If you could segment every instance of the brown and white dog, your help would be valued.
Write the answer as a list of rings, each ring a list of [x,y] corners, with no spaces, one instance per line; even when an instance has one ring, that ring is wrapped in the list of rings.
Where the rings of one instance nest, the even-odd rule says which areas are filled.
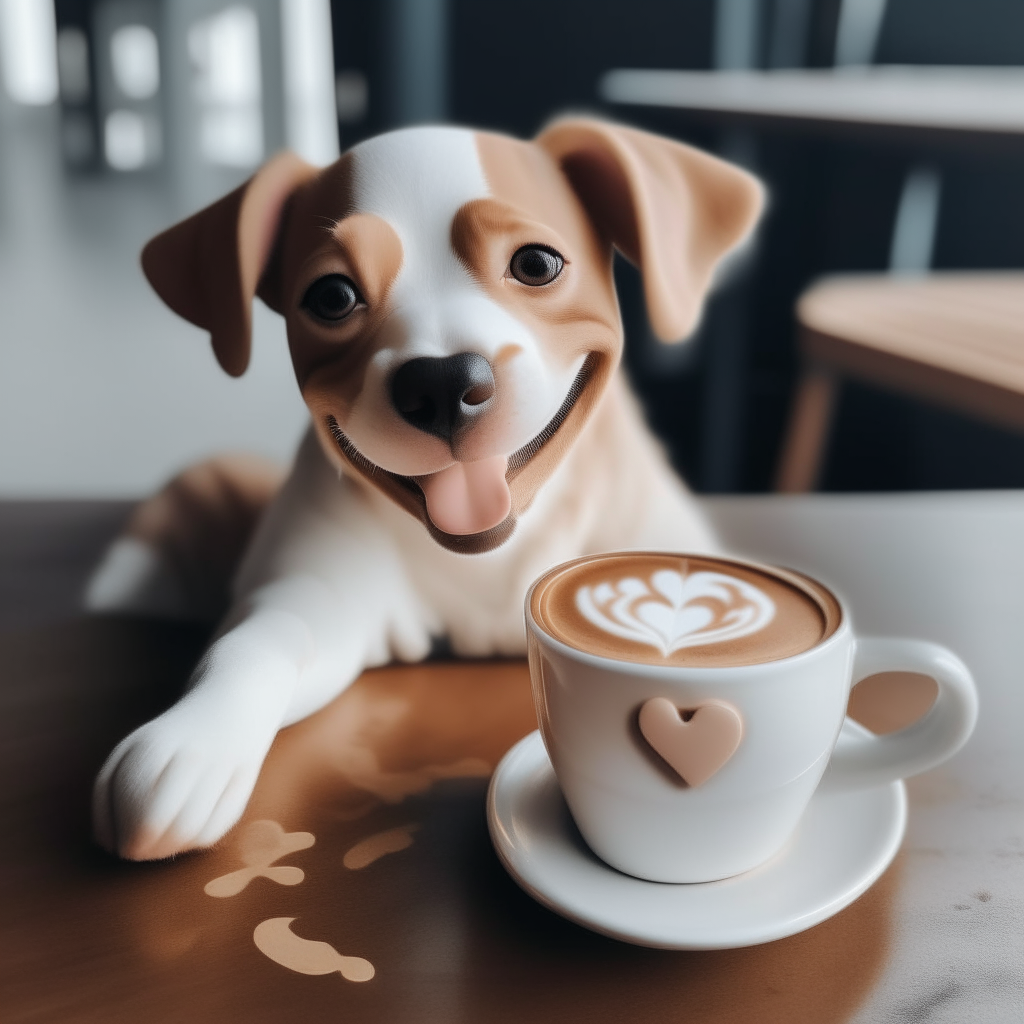
[[[179,703],[126,738],[111,754],[95,783],[94,820],[98,841],[128,858],[151,860],[215,842],[240,818],[277,730],[325,706],[367,666],[423,659],[440,635],[461,656],[524,654],[523,600],[529,583],[551,564],[588,553],[627,548],[714,550],[715,538],[670,468],[616,371],[624,341],[612,274],[613,246],[641,268],[652,330],[666,342],[691,333],[716,264],[749,233],[763,201],[761,187],[747,173],[689,147],[639,131],[584,119],[557,121],[532,142],[451,127],[411,128],[367,140],[322,171],[284,153],[237,191],[151,241],[142,257],[148,279],[172,309],[211,333],[214,352],[228,374],[242,374],[249,359],[251,303],[256,295],[284,317],[296,376],[312,420],[290,475],[262,517],[235,579],[232,608]],[[121,595],[106,607],[141,607],[146,586],[121,545],[100,569],[92,593]],[[239,500],[259,507],[259,486]]]

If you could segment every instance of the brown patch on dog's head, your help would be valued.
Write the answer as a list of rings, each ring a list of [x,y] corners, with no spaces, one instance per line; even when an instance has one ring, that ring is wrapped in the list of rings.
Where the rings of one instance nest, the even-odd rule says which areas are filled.
[[[387,295],[402,265],[402,245],[394,229],[384,220],[372,214],[355,213],[320,231],[320,237],[301,240],[314,244],[298,246],[289,237],[289,247],[295,249],[297,258],[289,264],[291,271],[285,282],[287,300],[283,313],[287,319],[289,344],[299,386],[316,419],[318,412],[346,410],[361,388],[366,361],[374,352],[370,342],[384,326],[389,310]],[[321,324],[302,310],[303,295],[316,280],[333,273],[352,279],[363,302],[340,324]]]
[[[557,160],[601,234],[642,271],[649,319],[656,335],[663,341],[677,341],[689,335],[695,327],[717,262],[749,234],[764,204],[763,189],[757,179],[739,168],[686,145],[631,128],[585,119],[566,119],[554,123],[537,138],[537,144]]]

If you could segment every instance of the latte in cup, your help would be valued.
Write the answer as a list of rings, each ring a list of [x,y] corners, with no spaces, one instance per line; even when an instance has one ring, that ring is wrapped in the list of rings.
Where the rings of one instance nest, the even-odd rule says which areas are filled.
[[[652,552],[621,552],[586,557],[548,570],[531,588],[525,607],[530,671],[540,731],[566,803],[586,844],[613,869],[656,882],[695,883],[728,877],[761,865],[786,845],[828,768],[829,787],[841,789],[884,785],[932,767],[953,754],[971,734],[978,702],[969,671],[952,652],[926,641],[855,636],[849,616],[827,587],[801,574],[731,558]],[[839,738],[852,683],[886,670],[924,673],[939,683],[935,705],[922,721],[894,735]]]
[[[834,634],[842,618],[839,604],[829,591],[804,575],[784,570],[770,570],[724,559],[663,553],[627,553],[582,559],[559,566],[541,578],[532,590],[531,613],[538,625],[556,639],[576,649],[603,657],[655,665],[738,666],[774,661],[803,653]]]

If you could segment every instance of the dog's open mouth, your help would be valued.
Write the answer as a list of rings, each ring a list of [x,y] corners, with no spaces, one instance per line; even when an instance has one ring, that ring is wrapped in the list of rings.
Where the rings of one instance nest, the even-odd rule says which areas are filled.
[[[507,458],[500,457],[469,464],[456,463],[451,469],[419,478],[393,473],[380,467],[364,456],[343,432],[333,414],[326,417],[326,426],[343,456],[355,469],[424,522],[434,539],[447,548],[468,553],[490,550],[504,542],[515,528],[515,504],[508,490],[513,482],[562,427],[593,377],[600,358],[592,352],[585,360],[557,412],[537,435]],[[479,522],[493,522],[497,523],[482,529],[473,529]]]

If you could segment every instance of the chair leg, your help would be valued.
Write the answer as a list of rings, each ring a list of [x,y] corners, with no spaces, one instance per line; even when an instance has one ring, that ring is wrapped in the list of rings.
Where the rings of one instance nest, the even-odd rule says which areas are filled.
[[[818,484],[835,405],[839,382],[831,371],[815,367],[804,370],[798,385],[776,475],[775,490],[781,493],[800,493],[814,490]]]

